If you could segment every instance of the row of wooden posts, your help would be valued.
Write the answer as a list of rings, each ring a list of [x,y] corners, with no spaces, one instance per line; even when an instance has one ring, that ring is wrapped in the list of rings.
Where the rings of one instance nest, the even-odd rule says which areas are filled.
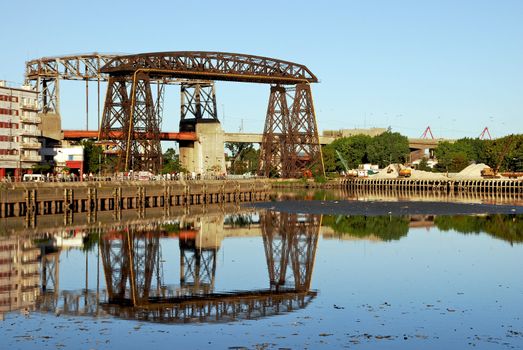
[[[383,179],[361,178],[350,178],[341,181],[342,187],[349,189],[388,189],[414,191],[455,193],[466,192],[489,194],[497,193],[502,194],[523,194],[523,180],[509,179],[481,179],[459,180],[434,179],[430,180],[418,179]]]

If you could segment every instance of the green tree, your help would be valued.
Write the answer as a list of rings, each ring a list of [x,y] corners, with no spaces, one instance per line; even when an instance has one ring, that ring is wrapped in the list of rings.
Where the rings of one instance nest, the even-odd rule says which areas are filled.
[[[49,164],[33,164],[32,167],[33,173],[38,174],[44,174],[48,173],[52,170],[52,166]]]
[[[169,148],[163,153],[162,158],[162,166],[161,173],[163,174],[179,172],[184,171],[184,170],[180,163],[179,158],[179,157],[176,153],[176,152],[173,148]]]
[[[247,172],[255,173],[257,170],[259,158],[259,150],[255,149],[253,143],[226,143],[225,146],[229,153],[230,154],[228,158],[231,162],[231,165],[229,171],[233,174],[243,174]]]
[[[386,166],[390,163],[402,163],[406,162],[410,151],[408,138],[398,133],[388,131],[374,137],[366,135],[357,135],[341,138],[336,140],[330,144],[323,147],[323,153],[325,168],[326,172],[340,172],[345,170],[343,165],[336,152],[336,149],[347,162],[349,168],[357,168],[359,164],[370,163],[377,164],[382,168]]]
[[[420,162],[417,167],[417,170],[426,171],[432,171],[432,168],[428,166],[428,161],[426,157],[423,157],[420,161]]]
[[[373,138],[368,147],[368,156],[370,163],[377,164],[382,168],[386,167],[389,163],[404,163],[407,161],[410,151],[408,138],[396,132],[387,131]]]
[[[103,166],[106,162],[106,158],[103,154],[103,149],[98,145],[96,145],[94,141],[90,140],[84,140],[81,142],[84,152],[84,168],[83,173],[91,173],[95,174],[101,171]]]
[[[447,142],[441,142],[435,150],[435,155],[438,160],[438,169],[444,171],[459,172],[468,165],[473,162],[478,163],[484,163],[495,169],[499,165],[501,171],[519,171],[523,170],[523,135],[511,135],[494,140],[485,140],[466,138],[457,140],[453,143]]]
[[[496,157],[492,162],[496,164],[494,166],[500,165],[500,171],[523,171],[523,135],[510,135],[496,140],[496,144],[493,148],[495,147],[497,152]]]
[[[254,174],[257,172],[258,168],[259,161],[260,151],[259,149],[255,149],[252,146],[243,152],[242,161],[245,162],[245,165],[248,173],[249,172]]]
[[[343,165],[336,152],[337,150],[346,161],[349,168],[357,168],[359,164],[368,163],[368,156],[367,149],[372,140],[371,136],[363,135],[353,135],[355,136],[346,137],[337,139],[330,144],[323,147],[322,149],[324,161],[325,169],[326,172],[340,172],[345,170]]]

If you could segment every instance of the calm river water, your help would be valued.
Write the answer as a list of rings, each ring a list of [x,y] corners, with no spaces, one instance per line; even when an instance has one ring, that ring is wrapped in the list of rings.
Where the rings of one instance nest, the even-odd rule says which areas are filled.
[[[423,215],[407,216],[310,215],[238,208],[225,211],[216,210],[180,217],[155,216],[87,225],[51,226],[0,237],[0,349],[145,349],[334,349],[345,348],[368,349],[512,349],[523,348],[523,224],[520,215],[444,216]]]

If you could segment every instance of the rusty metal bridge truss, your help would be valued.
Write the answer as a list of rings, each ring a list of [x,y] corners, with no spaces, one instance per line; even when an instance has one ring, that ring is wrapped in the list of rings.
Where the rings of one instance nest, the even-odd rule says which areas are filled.
[[[271,177],[298,178],[303,176],[324,175],[324,167],[315,114],[310,86],[308,83],[299,83],[290,89],[280,85],[272,86],[271,88],[262,142],[258,173],[262,176]]]
[[[60,89],[60,80],[76,80],[85,81],[87,86],[89,81],[96,81],[98,85],[98,93],[100,90],[100,81],[107,81],[107,75],[100,72],[100,68],[116,55],[110,55],[94,53],[91,54],[41,58],[26,62],[26,69],[25,76],[26,82],[39,91],[40,107],[41,112],[45,114],[50,113],[60,113],[59,93]]]
[[[193,131],[195,122],[205,121],[218,122],[214,84],[215,80],[271,84],[271,89],[261,152],[259,173],[267,176],[300,177],[306,174],[323,174],[324,170],[310,84],[319,81],[305,65],[266,57],[231,53],[190,51],[186,52],[169,52],[128,55],[111,55],[93,54],[36,59],[26,63],[26,82],[40,91],[40,112],[44,114],[53,113],[59,114],[59,80],[84,80],[86,84],[86,101],[88,101],[88,81],[96,81],[98,85],[99,140],[105,145],[105,153],[117,155],[116,170],[149,170],[156,172],[160,170],[162,161],[159,134],[161,129],[165,84],[181,84],[181,111],[180,130]],[[100,81],[108,83],[102,118],[100,123]],[[86,103],[86,129],[88,129],[88,103]],[[294,91],[294,96],[289,95],[286,91]]]

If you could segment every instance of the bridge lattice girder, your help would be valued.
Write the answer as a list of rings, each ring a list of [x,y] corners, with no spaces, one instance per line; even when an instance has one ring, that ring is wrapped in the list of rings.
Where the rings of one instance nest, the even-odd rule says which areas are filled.
[[[291,62],[266,57],[234,53],[191,51],[181,51],[177,52],[170,52],[148,53],[113,57],[100,71],[112,75],[129,75],[139,70],[147,70],[157,75],[191,79],[202,79],[260,83],[281,84],[314,83],[319,82],[315,76],[306,66]]]
[[[99,79],[106,82],[108,75],[100,72],[100,68],[106,64],[117,55],[107,54],[90,53],[89,54],[64,56],[56,57],[47,57],[31,60],[26,63],[26,80],[33,80],[49,78],[55,79],[76,80],[91,80],[95,81]]]

